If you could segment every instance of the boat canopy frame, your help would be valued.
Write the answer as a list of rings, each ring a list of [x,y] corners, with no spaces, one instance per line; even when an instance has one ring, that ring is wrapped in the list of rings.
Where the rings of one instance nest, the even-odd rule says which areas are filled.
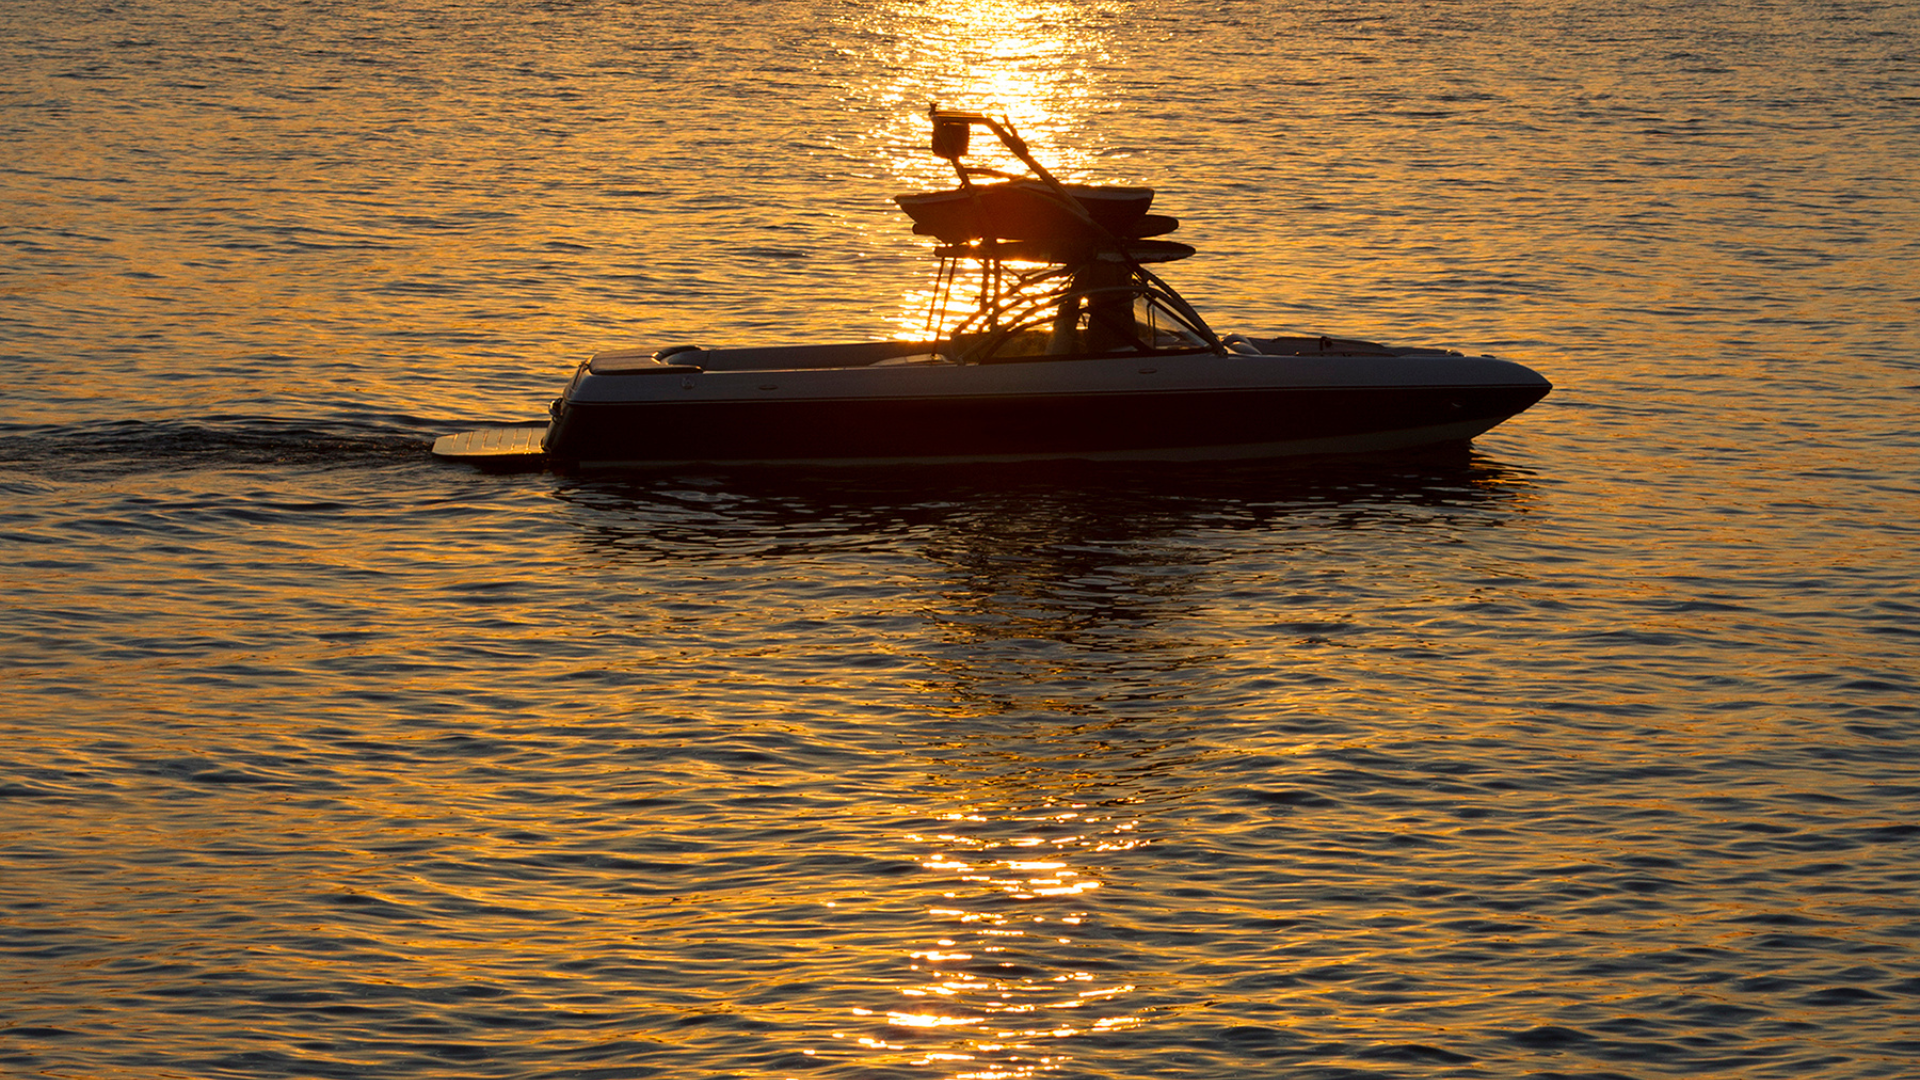
[[[1008,118],[942,107],[930,106],[933,152],[951,163],[981,222],[987,220],[976,177],[1036,181],[1045,188],[1027,194],[1055,205],[1075,222],[1074,236],[1007,241],[990,235],[936,249],[940,260],[927,317],[927,336],[942,335],[964,262],[979,263],[978,304],[944,335],[950,342],[949,354],[960,363],[1132,353],[1142,355],[1189,353],[1225,354],[1230,350],[1186,299],[1141,264],[1146,261],[1167,261],[1193,254],[1187,246],[1117,236],[1035,158]],[[990,132],[1028,171],[1026,178],[965,161],[976,126]],[[1038,354],[1009,349],[1020,337],[1051,323],[1047,350]],[[1070,341],[1068,322],[1078,322],[1079,338]],[[1174,344],[1159,340],[1164,331]]]
[[[1192,317],[1180,297],[1149,271],[1112,262],[1093,261],[1077,265],[1046,265],[1012,273],[1012,284],[958,323],[950,334],[953,358],[960,363],[1114,355],[1155,356],[1215,352],[1216,341],[1204,322]]]

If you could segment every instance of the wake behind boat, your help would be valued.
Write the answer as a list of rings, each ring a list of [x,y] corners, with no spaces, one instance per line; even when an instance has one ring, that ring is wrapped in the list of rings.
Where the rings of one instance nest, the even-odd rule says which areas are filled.
[[[934,340],[735,348],[690,346],[601,352],[579,366],[545,426],[485,429],[444,436],[433,444],[436,456],[491,464],[543,458],[556,465],[593,468],[689,463],[818,463],[1005,461],[1042,459],[1229,460],[1394,450],[1469,440],[1542,399],[1552,387],[1541,375],[1508,360],[1318,336],[1220,335],[1148,266],[1187,257],[1194,249],[1159,237],[1178,228],[1176,219],[1151,213],[1151,188],[1062,184],[1040,165],[1006,119],[934,108],[932,149],[957,171],[955,190],[898,196],[917,233],[934,237],[940,265],[929,325],[953,327]],[[965,162],[974,129],[990,132],[1028,171],[1016,176]]]

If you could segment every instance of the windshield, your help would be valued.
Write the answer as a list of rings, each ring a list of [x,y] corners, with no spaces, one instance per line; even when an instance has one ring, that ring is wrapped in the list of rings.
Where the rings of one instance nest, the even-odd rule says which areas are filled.
[[[1050,357],[1084,357],[1114,355],[1143,355],[1213,351],[1208,336],[1163,296],[1164,286],[1111,265],[1080,270],[1054,288],[1028,294],[1023,301],[998,313],[1005,319],[1000,330],[955,336],[965,358],[981,363]]]

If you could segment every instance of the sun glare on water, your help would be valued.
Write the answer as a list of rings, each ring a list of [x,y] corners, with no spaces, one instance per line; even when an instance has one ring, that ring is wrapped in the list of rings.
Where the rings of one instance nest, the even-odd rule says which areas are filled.
[[[931,104],[982,112],[1009,120],[1051,172],[1067,181],[1115,181],[1099,169],[1100,134],[1094,116],[1106,107],[1105,80],[1110,29],[1122,10],[1109,4],[1077,5],[1041,0],[948,0],[931,4],[889,3],[860,15],[860,29],[883,41],[875,81],[855,90],[878,121],[865,136],[901,192],[944,190],[957,184],[950,165],[930,152],[928,110]],[[894,318],[895,336],[917,339],[926,335],[931,284],[907,291]],[[1019,173],[1021,165],[981,131],[974,140],[968,162]]]
[[[1125,1002],[1135,987],[1100,974],[1101,953],[1078,940],[1092,917],[1083,904],[1102,885],[1094,860],[1138,845],[1137,822],[1121,807],[1058,805],[1024,811],[1001,807],[946,814],[936,831],[906,835],[904,841],[921,849],[920,864],[944,899],[926,911],[947,935],[902,947],[897,1006],[852,1007],[851,1020],[861,1031],[836,1033],[846,1047],[857,1047],[875,1064],[944,1067],[955,1080],[1024,1077],[1057,1071],[1072,1059],[1066,1039],[1138,1026],[1142,1020]]]

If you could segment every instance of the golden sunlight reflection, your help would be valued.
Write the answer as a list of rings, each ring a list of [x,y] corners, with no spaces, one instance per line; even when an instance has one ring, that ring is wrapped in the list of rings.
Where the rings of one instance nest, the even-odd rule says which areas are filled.
[[[1106,62],[1106,27],[1116,13],[1106,5],[1081,5],[1041,0],[941,0],[925,4],[894,3],[873,10],[865,21],[893,44],[882,58],[887,77],[883,84],[864,88],[878,103],[884,129],[872,134],[892,155],[889,171],[911,189],[952,185],[950,166],[930,152],[927,110],[932,102],[1006,116],[1044,155],[1042,159],[1061,179],[1074,179],[1094,161],[1085,129],[1089,115],[1097,106],[1096,89]],[[997,161],[987,154],[982,162],[1000,167],[1017,167],[1010,154]]]
[[[874,1026],[853,1042],[896,1063],[952,1067],[955,1080],[1032,1076],[1060,1069],[1072,1059],[1066,1039],[1135,1026],[1142,1022],[1125,1001],[1135,987],[1099,972],[1112,967],[1110,957],[1078,940],[1092,917],[1082,902],[1103,884],[1086,857],[1139,844],[1129,799],[1109,805],[1053,804],[1025,810],[973,811],[944,814],[940,829],[903,838],[923,851],[920,863],[944,898],[926,912],[947,929],[907,950],[898,1006],[853,1009],[853,1014]]]
[[[1066,3],[1055,0],[932,0],[923,4],[898,0],[851,15],[860,30],[879,42],[876,78],[853,92],[865,97],[876,127],[865,135],[902,193],[949,188],[957,182],[949,164],[931,153],[928,108],[934,103],[1007,117],[1034,149],[1039,160],[1063,180],[1116,180],[1093,174],[1101,138],[1089,120],[1102,107],[1101,84],[1111,59],[1106,51],[1112,26],[1131,6],[1111,3]],[[924,335],[933,288],[910,290],[895,321],[898,336],[912,338]],[[976,138],[969,162],[1017,172],[1021,166],[993,140]]]

